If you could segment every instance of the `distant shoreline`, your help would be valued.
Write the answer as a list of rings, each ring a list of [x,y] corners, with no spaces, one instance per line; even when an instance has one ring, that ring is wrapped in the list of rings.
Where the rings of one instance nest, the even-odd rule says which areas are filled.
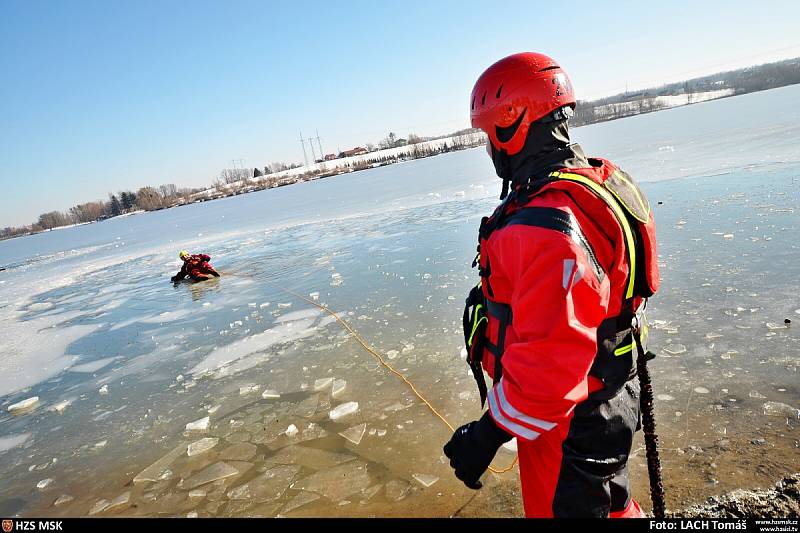
[[[6,228],[7,235],[0,232],[0,241],[37,234],[55,229],[90,223],[146,211],[167,209],[193,203],[198,203],[350,173],[482,146],[486,141],[486,135],[471,127],[451,135],[432,139],[420,139],[416,142],[330,160],[317,162],[268,174],[250,171],[254,176],[227,183],[218,183],[210,187],[171,198],[172,202],[145,209],[133,209],[114,215],[78,223],[62,224],[47,229],[24,231],[24,228]],[[579,101],[575,116],[570,123],[575,128],[715,100],[800,84],[800,74],[795,74],[799,79],[789,78],[782,81],[755,87],[745,83],[761,71],[769,68],[783,70],[800,65],[800,58],[706,77],[653,89],[622,94],[590,102]],[[708,90],[685,92],[683,88],[693,83]],[[732,86],[731,78],[737,76],[744,77],[743,87]]]

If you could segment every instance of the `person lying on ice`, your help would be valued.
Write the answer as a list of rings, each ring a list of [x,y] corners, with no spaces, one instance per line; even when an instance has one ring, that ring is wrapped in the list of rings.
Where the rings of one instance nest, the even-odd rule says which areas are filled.
[[[179,258],[184,262],[182,268],[176,275],[171,278],[171,281],[178,282],[188,276],[194,281],[203,281],[208,280],[210,276],[219,277],[220,275],[209,262],[211,257],[205,254],[191,254],[184,250],[179,253]]]

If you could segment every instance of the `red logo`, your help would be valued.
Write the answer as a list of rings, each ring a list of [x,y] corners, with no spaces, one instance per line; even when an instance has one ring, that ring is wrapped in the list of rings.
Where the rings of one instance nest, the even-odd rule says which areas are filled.
[[[4,519],[3,521],[2,519],[2,528],[3,532],[8,533],[12,532],[13,526],[13,520],[8,520]]]

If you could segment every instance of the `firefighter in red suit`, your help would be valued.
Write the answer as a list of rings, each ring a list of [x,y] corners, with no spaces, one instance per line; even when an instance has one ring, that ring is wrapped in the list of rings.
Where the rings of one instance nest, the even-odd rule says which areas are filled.
[[[179,282],[188,276],[194,281],[203,281],[208,280],[210,276],[219,277],[220,275],[209,262],[212,258],[206,254],[190,254],[184,250],[179,253],[179,257],[183,262],[182,269],[170,279],[174,282]]]
[[[516,436],[524,509],[527,517],[641,517],[643,512],[630,494],[627,463],[634,433],[640,428],[639,384],[636,375],[636,343],[643,338],[642,304],[657,290],[659,280],[655,240],[655,225],[648,201],[633,179],[609,161],[587,157],[579,145],[570,143],[567,124],[576,103],[569,78],[554,60],[542,54],[520,53],[500,60],[483,73],[471,92],[471,124],[488,134],[487,150],[503,183],[502,202],[491,216],[482,219],[477,260],[481,281],[468,296],[464,323],[469,362],[488,409],[481,419],[458,428],[444,448],[457,477],[473,490],[481,487],[480,479],[501,445]],[[494,380],[487,390],[483,370]]]

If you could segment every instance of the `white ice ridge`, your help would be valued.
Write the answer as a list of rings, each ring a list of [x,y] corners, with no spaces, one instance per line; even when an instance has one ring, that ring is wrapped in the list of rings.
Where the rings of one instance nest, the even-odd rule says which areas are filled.
[[[93,373],[103,368],[121,357],[109,357],[101,359],[78,365],[74,365],[68,369],[72,372],[87,373]]]
[[[277,323],[282,323],[316,317],[322,312],[320,309],[314,308],[304,310],[294,311],[278,317],[275,321]]]
[[[212,353],[190,370],[190,374],[200,374],[216,371],[226,367],[224,374],[231,374],[251,368],[261,362],[268,356],[265,352],[272,346],[279,343],[291,342],[314,335],[319,327],[323,326],[327,322],[324,318],[318,321],[312,318],[307,318],[308,312],[302,311],[304,318],[288,322],[283,322],[272,328],[263,332],[215,349]],[[315,311],[314,317],[320,313]]]
[[[158,315],[140,319],[139,322],[143,323],[156,324],[172,322],[188,317],[194,312],[190,309],[182,309],[182,310],[162,312]]]

